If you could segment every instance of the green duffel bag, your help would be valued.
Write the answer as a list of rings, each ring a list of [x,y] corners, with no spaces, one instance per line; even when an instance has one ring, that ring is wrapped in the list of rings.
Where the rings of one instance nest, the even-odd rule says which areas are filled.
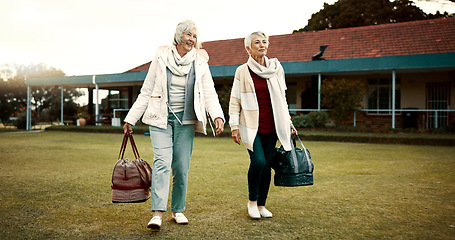
[[[285,151],[283,147],[276,147],[275,151],[272,156],[271,163],[271,167],[275,170],[274,181],[275,186],[300,186],[313,185],[313,171],[314,167],[309,150],[305,147],[297,135],[291,139],[291,144],[292,148],[291,151]],[[297,138],[302,148],[297,147],[296,144],[295,138]]]

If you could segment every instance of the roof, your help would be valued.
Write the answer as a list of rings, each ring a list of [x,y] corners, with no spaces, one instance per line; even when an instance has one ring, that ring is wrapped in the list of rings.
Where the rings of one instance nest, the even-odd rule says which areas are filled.
[[[150,67],[151,61],[150,61],[146,63],[136,67],[125,72],[131,72],[144,71],[148,71],[149,67]]]
[[[455,52],[455,17],[442,19],[417,21],[339,29],[308,32],[298,32],[292,34],[269,36],[270,45],[267,56],[277,58],[282,62],[311,61],[313,55],[319,52],[320,46],[329,45],[322,56],[325,60],[359,58],[393,56],[427,54]],[[244,48],[243,39],[226,40],[207,42],[203,43],[203,47],[210,55],[209,65],[214,66],[244,64],[248,57]]]
[[[270,45],[267,56],[271,58],[276,57],[282,62],[290,62],[311,61],[313,55],[319,52],[320,46],[328,45],[322,57],[326,60],[361,58],[396,56],[445,53],[455,52],[455,17],[450,18],[438,19],[385,24],[350,28],[305,32],[298,32],[290,34],[269,36]],[[244,48],[243,38],[203,42],[202,46],[210,55],[209,66],[241,65],[247,61],[248,56]],[[148,70],[149,62],[128,71],[141,71]]]
[[[320,73],[328,74],[378,72],[389,72],[394,71],[398,73],[426,71],[455,71],[455,17],[450,18],[397,23],[360,27],[309,32],[301,32],[290,34],[270,36],[270,45],[267,57],[275,57],[279,59],[286,73],[290,75],[312,75]],[[115,86],[140,86],[146,75],[151,62],[147,62],[124,73],[90,76],[79,76],[26,79],[26,85],[61,85],[77,87],[93,87],[96,82],[100,87]],[[210,55],[209,63],[212,76],[220,79],[232,77],[238,65],[245,63],[248,57],[243,44],[243,38],[213,41],[203,43],[203,47]],[[324,45],[328,45],[322,57],[326,61],[312,61],[312,56],[319,52],[319,48]]]

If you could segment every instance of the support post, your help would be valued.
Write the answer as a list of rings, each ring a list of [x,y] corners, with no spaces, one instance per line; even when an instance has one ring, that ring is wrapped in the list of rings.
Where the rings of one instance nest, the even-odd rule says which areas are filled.
[[[26,115],[26,130],[29,131],[31,130],[31,102],[30,104],[31,98],[31,87],[27,85],[27,98]]]
[[[321,109],[321,87],[322,77],[320,72],[318,75],[318,111],[322,110]]]
[[[356,111],[354,111],[354,115],[353,126],[356,127]]]
[[[64,94],[63,85],[61,85],[61,111],[60,117],[61,121],[61,125],[64,125],[64,118],[63,120],[64,116]]]
[[[438,111],[435,111],[434,118],[434,128],[437,129],[438,127]]]
[[[392,75],[392,129],[395,129],[395,110],[396,92],[396,72],[397,71],[393,70]]]
[[[96,75],[93,75],[92,79],[94,86],[95,84],[96,91],[96,95],[95,112],[95,125],[99,125],[98,120],[99,122],[99,87],[97,83],[96,82]]]

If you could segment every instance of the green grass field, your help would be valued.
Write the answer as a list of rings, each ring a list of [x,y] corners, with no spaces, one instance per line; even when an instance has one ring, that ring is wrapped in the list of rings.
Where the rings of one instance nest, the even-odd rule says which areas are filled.
[[[111,204],[110,184],[112,169],[116,161],[122,138],[122,134],[82,133],[46,131],[38,133],[0,133],[0,239],[244,239],[455,239],[455,147],[369,144],[326,142],[306,142],[315,165],[314,186],[288,188],[271,186],[267,206],[274,214],[273,219],[250,220],[246,211],[248,155],[244,147],[235,145],[230,138],[219,138],[197,137],[191,163],[186,215],[190,221],[189,225],[181,226],[171,222],[170,213],[165,214],[162,230],[154,233],[145,227],[151,217],[150,202],[130,204]],[[135,138],[142,158],[152,163],[153,154],[149,138],[138,134]],[[127,155],[131,157],[132,153],[128,150]]]

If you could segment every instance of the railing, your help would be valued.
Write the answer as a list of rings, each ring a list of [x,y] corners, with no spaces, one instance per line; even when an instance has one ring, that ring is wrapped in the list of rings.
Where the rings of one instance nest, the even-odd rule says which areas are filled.
[[[430,123],[429,119],[433,117],[433,128],[438,128],[439,118],[443,117],[445,118],[449,118],[448,114],[445,116],[441,116],[441,113],[444,113],[455,112],[455,109],[441,109],[437,110],[433,109],[394,109],[396,110],[388,109],[361,109],[354,112],[353,120],[353,124],[354,128],[356,126],[357,116],[356,117],[357,111],[366,112],[390,112],[390,117],[392,118],[393,117],[392,112],[394,111],[395,113],[400,112],[400,113],[405,112],[426,112],[427,114],[426,125],[425,123],[426,128],[430,128],[429,123]],[[331,111],[328,109],[289,109],[289,112],[293,113],[300,112],[322,111]],[[428,113],[434,113],[434,115],[432,116],[428,116]]]
[[[116,118],[116,112],[121,111],[129,111],[129,109],[113,109],[113,118]]]

